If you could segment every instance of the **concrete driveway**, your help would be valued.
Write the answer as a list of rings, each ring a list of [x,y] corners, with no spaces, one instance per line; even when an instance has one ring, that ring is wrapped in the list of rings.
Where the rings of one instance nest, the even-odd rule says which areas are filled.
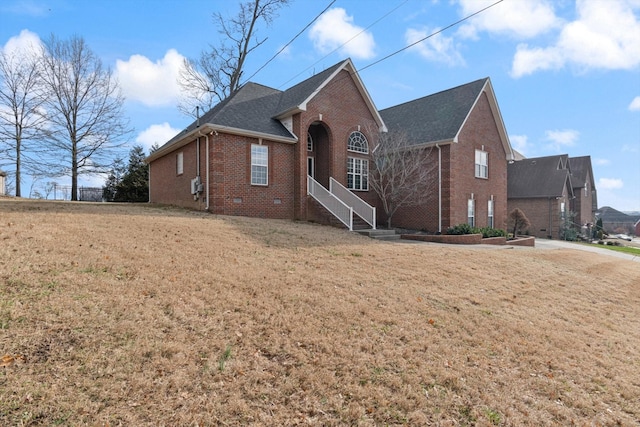
[[[630,260],[640,262],[640,256],[616,251],[603,248],[601,245],[593,244],[580,244],[558,240],[536,239],[535,243],[535,247],[541,249],[554,249],[565,248],[597,253],[603,255],[616,257]],[[639,240],[636,237],[634,241]]]

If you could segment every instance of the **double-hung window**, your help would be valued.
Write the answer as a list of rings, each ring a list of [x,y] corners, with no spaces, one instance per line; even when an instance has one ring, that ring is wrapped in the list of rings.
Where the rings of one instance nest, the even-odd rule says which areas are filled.
[[[347,167],[347,189],[368,191],[368,160],[364,159],[349,157]]]
[[[251,144],[251,185],[268,185],[268,148],[267,146]]]
[[[475,150],[475,178],[488,178],[488,152],[481,150]]]
[[[492,228],[494,228],[494,201],[492,200],[488,200],[488,206],[487,204],[488,212],[488,223],[487,225]]]
[[[471,198],[469,199],[468,200],[468,224],[473,227],[475,227],[475,199]]]
[[[176,158],[176,174],[178,175],[182,175],[184,171],[184,157],[183,152],[178,152]]]

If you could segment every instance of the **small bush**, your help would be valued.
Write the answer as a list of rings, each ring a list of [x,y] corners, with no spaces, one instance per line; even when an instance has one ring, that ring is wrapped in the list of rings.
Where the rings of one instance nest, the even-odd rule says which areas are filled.
[[[479,229],[483,236],[483,238],[500,237],[506,237],[507,235],[506,231],[501,229],[497,229],[490,227],[484,227]]]
[[[451,235],[481,234],[482,234],[483,238],[498,237],[506,237],[507,235],[506,231],[500,229],[496,229],[491,227],[485,227],[479,228],[470,226],[469,224],[463,223],[450,227],[446,230],[446,234]]]
[[[463,224],[459,224],[448,228],[446,232],[446,234],[453,235],[457,235],[476,234],[480,233],[479,229],[475,228],[468,224],[464,223]]]

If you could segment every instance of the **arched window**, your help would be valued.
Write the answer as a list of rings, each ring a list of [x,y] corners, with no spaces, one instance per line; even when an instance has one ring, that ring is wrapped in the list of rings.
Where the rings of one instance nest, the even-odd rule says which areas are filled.
[[[313,151],[313,139],[311,133],[307,133],[307,151]]]
[[[347,150],[367,154],[368,152],[368,144],[367,140],[365,136],[362,132],[358,131],[354,131],[349,135],[348,144]]]

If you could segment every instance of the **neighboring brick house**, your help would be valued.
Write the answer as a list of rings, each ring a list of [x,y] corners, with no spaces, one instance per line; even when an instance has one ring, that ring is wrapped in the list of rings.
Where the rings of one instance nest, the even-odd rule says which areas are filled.
[[[586,235],[595,223],[595,214],[597,210],[597,194],[590,156],[582,156],[580,157],[569,157],[569,163],[574,197],[570,202],[570,211],[575,214],[573,221],[576,225],[581,227],[581,233]]]
[[[629,215],[625,213],[608,206],[606,206],[596,210],[595,216],[602,219],[603,229],[610,234],[634,234],[638,236],[637,228],[640,221],[640,216],[633,215]]]
[[[347,59],[284,91],[249,82],[146,158],[150,168],[150,201],[206,210],[218,214],[326,221],[325,211],[315,199],[339,211],[343,201],[357,209],[361,202],[348,200],[354,193],[372,206],[379,206],[379,200],[368,184],[371,142],[376,140],[374,133],[388,130],[351,61]],[[434,95],[441,109],[449,111],[456,117],[454,121],[444,112],[439,114],[447,129],[443,138],[419,138],[416,143],[438,145],[441,152],[442,192],[441,225],[446,226],[467,221],[467,199],[482,200],[483,207],[478,206],[477,212],[487,218],[487,202],[494,196],[494,220],[496,227],[504,227],[506,212],[506,166],[511,150],[489,79],[485,79],[444,92],[447,96]],[[438,230],[438,203],[435,207],[426,207],[417,214],[405,215],[406,222],[394,221],[396,226]],[[424,123],[431,119],[425,109],[415,111],[413,119]],[[479,152],[482,178],[474,179],[474,161]],[[487,223],[485,217],[478,225]]]
[[[395,224],[405,227],[430,231],[444,231],[448,227],[464,223],[480,227],[489,226],[505,229],[507,217],[507,163],[513,160],[514,156],[489,77],[473,82],[389,108],[380,111],[382,118],[390,131],[401,130],[406,132],[411,142],[417,147],[431,147],[428,163],[435,165],[431,170],[432,189],[426,202],[420,206],[400,208],[393,217]]]
[[[518,208],[522,210],[530,221],[529,233],[537,237],[550,238],[561,238],[561,229],[566,219],[582,235],[588,235],[594,223],[597,204],[597,194],[589,156],[571,158],[566,154],[543,157],[522,159],[508,165],[508,211]]]

